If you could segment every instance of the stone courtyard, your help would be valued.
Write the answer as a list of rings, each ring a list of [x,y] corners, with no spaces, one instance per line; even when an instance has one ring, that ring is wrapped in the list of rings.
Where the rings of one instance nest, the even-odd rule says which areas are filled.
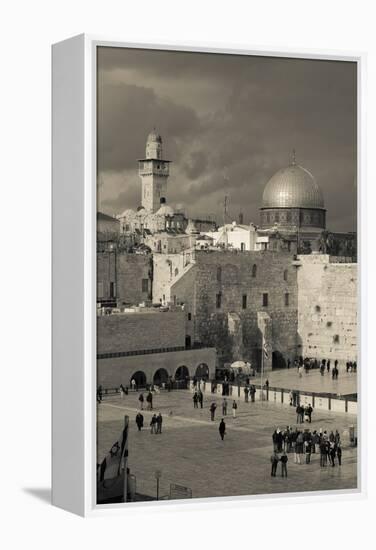
[[[144,429],[138,433],[134,418],[138,409],[138,393],[121,396],[106,397],[98,407],[98,463],[102,460],[118,436],[123,426],[124,415],[129,415],[130,423],[128,468],[136,476],[137,492],[144,499],[156,498],[156,487],[155,470],[163,472],[160,481],[160,498],[168,498],[171,484],[177,484],[191,488],[193,498],[328,490],[353,489],[357,488],[357,449],[350,446],[348,429],[350,425],[356,425],[356,416],[348,413],[335,413],[331,411],[314,410],[311,424],[305,424],[312,430],[338,430],[341,435],[343,452],[342,466],[319,468],[319,454],[313,454],[310,464],[294,464],[293,454],[289,454],[288,478],[281,478],[279,465],[276,479],[270,476],[270,456],[272,452],[272,433],[276,427],[296,426],[296,410],[288,405],[266,402],[244,403],[242,398],[238,400],[237,418],[232,419],[231,397],[229,401],[225,441],[221,441],[218,430],[221,413],[222,396],[205,395],[203,409],[193,409],[192,392],[186,390],[162,392],[154,396],[154,412],[163,414],[163,424],[162,435],[151,434],[149,424],[153,412],[144,411]],[[210,421],[209,405],[214,400],[218,405],[215,422]],[[317,373],[312,373],[312,382]]]

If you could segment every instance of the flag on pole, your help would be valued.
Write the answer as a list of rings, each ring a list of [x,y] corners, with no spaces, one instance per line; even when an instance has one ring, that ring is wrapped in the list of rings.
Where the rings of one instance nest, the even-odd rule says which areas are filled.
[[[124,478],[126,475],[126,461],[128,454],[128,439],[129,417],[125,415],[124,422],[124,427],[118,438],[114,443],[102,462],[98,465],[97,472],[97,503],[114,502],[121,502],[124,495]]]

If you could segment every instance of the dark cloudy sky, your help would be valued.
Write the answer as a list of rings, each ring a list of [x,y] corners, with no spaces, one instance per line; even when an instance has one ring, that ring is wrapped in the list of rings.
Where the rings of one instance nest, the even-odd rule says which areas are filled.
[[[259,222],[259,211],[264,185],[275,172],[289,163],[292,149],[296,149],[297,162],[312,172],[323,191],[329,228],[333,230],[354,230],[356,226],[356,64],[347,62],[323,61],[144,50],[100,47],[98,51],[98,155],[99,209],[110,214],[120,213],[127,208],[136,208],[141,202],[141,186],[137,171],[137,159],[144,157],[146,137],[154,126],[163,137],[164,157],[172,162],[168,188],[168,204],[183,205],[190,217],[214,213],[221,222],[224,196],[229,195],[229,215],[236,220],[243,211],[245,221]]]

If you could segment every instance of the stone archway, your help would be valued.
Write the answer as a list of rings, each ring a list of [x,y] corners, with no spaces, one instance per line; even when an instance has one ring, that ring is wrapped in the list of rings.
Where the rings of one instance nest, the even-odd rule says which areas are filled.
[[[189,379],[189,372],[188,368],[184,365],[180,365],[176,370],[175,375],[175,380],[186,380],[188,377]]]
[[[155,373],[153,377],[153,384],[157,386],[161,386],[163,383],[167,383],[169,376],[167,370],[163,368],[159,368]]]
[[[272,368],[273,370],[286,368],[287,364],[285,359],[282,353],[277,350],[272,352]]]
[[[207,364],[203,363],[202,363],[197,366],[195,374],[195,377],[199,379],[208,380],[209,378],[209,368]]]
[[[136,383],[136,388],[145,388],[146,386],[146,380],[147,382],[146,374],[142,371],[136,371],[130,378],[130,385],[131,387],[131,382],[133,379]]]

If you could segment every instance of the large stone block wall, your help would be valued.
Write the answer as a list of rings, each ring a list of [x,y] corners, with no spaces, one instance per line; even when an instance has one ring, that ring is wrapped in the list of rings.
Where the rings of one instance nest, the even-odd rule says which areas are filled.
[[[195,376],[197,367],[204,362],[209,368],[209,379],[214,378],[215,372],[216,353],[215,349],[202,348],[195,350],[185,350],[173,352],[103,359],[97,360],[97,384],[107,388],[119,387],[122,384],[129,387],[131,380],[136,372],[140,371],[145,373],[147,382],[149,384],[153,383],[154,374],[160,369],[165,369],[169,376],[174,377],[177,369],[181,366],[186,366],[189,372],[190,377]]]
[[[298,279],[298,335],[301,355],[305,356],[343,361],[356,360],[357,356],[357,263],[338,263],[327,255],[311,255],[309,256],[299,256]]]
[[[185,346],[185,316],[183,311],[155,312],[151,311],[146,313],[141,312],[107,315],[97,317],[97,354],[124,352],[158,349]]]
[[[249,359],[256,367],[260,368],[262,337],[257,318],[257,312],[264,311],[270,316],[272,323],[272,336],[269,344],[271,353],[275,351],[281,353],[285,360],[294,358],[296,354],[297,332],[297,276],[292,254],[280,252],[264,251],[241,252],[211,251],[196,251],[194,267],[171,286],[171,292],[187,305],[187,310],[192,312],[194,326],[193,331],[195,340],[217,348],[219,364],[238,359]],[[228,325],[228,315],[236,312],[241,319],[243,330],[243,349],[235,342]],[[262,306],[263,293],[268,293],[268,306]],[[217,294],[221,294],[221,307],[217,308]],[[243,295],[247,295],[247,307],[243,309]],[[285,306],[285,294],[289,294],[289,303]],[[254,264],[257,271],[254,277]],[[288,280],[283,277],[286,271]]]
[[[115,285],[115,297],[119,305],[124,303],[129,304],[138,304],[146,300],[150,300],[152,293],[152,258],[148,255],[143,255],[133,254],[122,252],[113,251],[109,252],[97,252],[97,287],[102,282],[104,293],[103,298],[110,299],[110,284],[112,281]],[[144,290],[142,281],[148,279],[148,288]]]

